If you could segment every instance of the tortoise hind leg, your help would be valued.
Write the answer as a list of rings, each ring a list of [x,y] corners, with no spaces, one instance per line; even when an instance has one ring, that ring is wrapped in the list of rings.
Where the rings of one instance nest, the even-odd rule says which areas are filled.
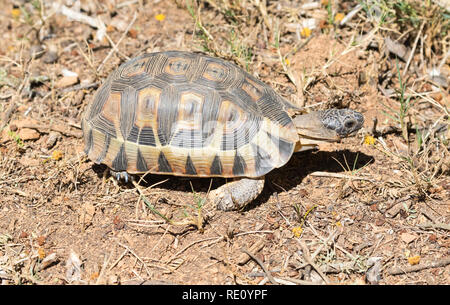
[[[256,179],[243,178],[239,180],[230,182],[225,184],[218,188],[210,192],[211,197],[213,201],[217,208],[224,211],[237,210],[244,208],[248,204],[254,200],[262,192],[264,185],[264,176]]]

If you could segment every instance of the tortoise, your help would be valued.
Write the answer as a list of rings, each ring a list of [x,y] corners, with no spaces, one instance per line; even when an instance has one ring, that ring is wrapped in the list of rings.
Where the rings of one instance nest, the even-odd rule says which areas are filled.
[[[197,53],[177,51],[167,51],[143,54],[120,65],[97,90],[93,100],[88,106],[82,119],[82,127],[85,145],[84,151],[93,162],[106,164],[118,180],[123,179],[127,182],[131,174],[142,174],[147,173],[194,177],[223,177],[235,179],[210,192],[212,198],[218,209],[225,210],[241,209],[261,194],[264,184],[264,176],[269,172],[286,164],[294,152],[316,148],[320,142],[338,141],[342,138],[356,133],[363,125],[364,118],[361,113],[348,109],[330,109],[302,114],[297,107],[280,96],[270,87],[231,62]]]

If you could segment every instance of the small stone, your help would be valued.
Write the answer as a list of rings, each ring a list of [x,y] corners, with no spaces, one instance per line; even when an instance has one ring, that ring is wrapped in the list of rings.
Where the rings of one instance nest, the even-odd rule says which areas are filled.
[[[71,105],[74,106],[78,106],[82,104],[83,99],[85,95],[85,93],[81,90],[77,92],[75,96],[71,102]]]
[[[0,143],[2,144],[10,141],[11,139],[9,135],[8,136],[8,131],[6,129],[2,129],[4,130],[0,131]]]
[[[408,244],[413,241],[417,238],[415,235],[408,233],[402,233],[400,236],[401,240]]]
[[[42,59],[44,63],[49,64],[55,63],[57,61],[58,57],[58,56],[57,52],[53,51],[49,51],[44,55],[43,59]]]
[[[74,85],[78,83],[78,77],[76,76],[64,76],[56,82],[55,87],[59,89],[59,88],[63,88],[68,87]]]
[[[137,30],[133,29],[130,29],[128,32],[128,34],[131,38],[136,39],[137,37]]]
[[[19,160],[19,163],[25,167],[29,167],[38,166],[40,165],[40,160],[31,158],[24,156]]]
[[[432,242],[436,242],[437,240],[437,236],[435,234],[431,234],[428,239],[428,240]]]
[[[381,226],[385,223],[385,219],[381,218],[377,218],[379,219],[376,219],[375,224],[377,226]]]
[[[22,128],[18,133],[19,138],[24,141],[31,140],[36,140],[40,138],[40,134],[36,130],[28,128]]]
[[[61,137],[61,134],[59,132],[51,131],[50,133],[47,141],[46,144],[47,149],[51,149]]]

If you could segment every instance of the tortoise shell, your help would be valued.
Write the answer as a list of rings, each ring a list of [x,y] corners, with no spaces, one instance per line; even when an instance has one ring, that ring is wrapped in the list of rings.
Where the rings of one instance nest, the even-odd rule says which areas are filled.
[[[116,172],[126,171],[131,174],[146,173],[168,174],[181,176],[220,177],[259,177],[278,167],[282,166],[290,159],[299,138],[291,118],[286,110],[294,107],[277,94],[268,86],[230,62],[196,53],[171,51],[145,54],[124,63],[108,77],[106,81],[97,91],[82,120],[86,155],[96,163],[103,163]]]

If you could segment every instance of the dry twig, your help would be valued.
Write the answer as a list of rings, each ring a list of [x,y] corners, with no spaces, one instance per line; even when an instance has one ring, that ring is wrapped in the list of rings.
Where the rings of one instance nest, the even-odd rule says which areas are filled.
[[[306,263],[312,266],[318,273],[322,278],[326,284],[330,284],[330,280],[328,278],[322,271],[313,261],[309,253],[309,251],[304,242],[297,239],[298,242],[302,250],[304,259],[305,259]]]
[[[117,43],[114,45],[113,43],[113,47],[100,65],[97,69],[97,73],[101,71],[105,64],[114,53],[114,52],[118,52],[118,45],[120,44],[127,34],[131,27],[133,25],[137,18],[137,13],[135,12],[131,21],[128,25],[124,32]]]
[[[440,260],[434,261],[430,263],[422,265],[416,265],[404,267],[403,268],[399,267],[394,267],[389,270],[388,269],[388,274],[393,275],[397,275],[420,271],[425,269],[441,267],[444,267],[450,264],[450,257],[447,257]]]
[[[250,257],[262,268],[268,279],[271,283],[275,285],[279,285],[279,284],[272,276],[270,272],[262,262],[254,255],[250,252],[244,248],[242,248],[241,251],[245,253]]]

